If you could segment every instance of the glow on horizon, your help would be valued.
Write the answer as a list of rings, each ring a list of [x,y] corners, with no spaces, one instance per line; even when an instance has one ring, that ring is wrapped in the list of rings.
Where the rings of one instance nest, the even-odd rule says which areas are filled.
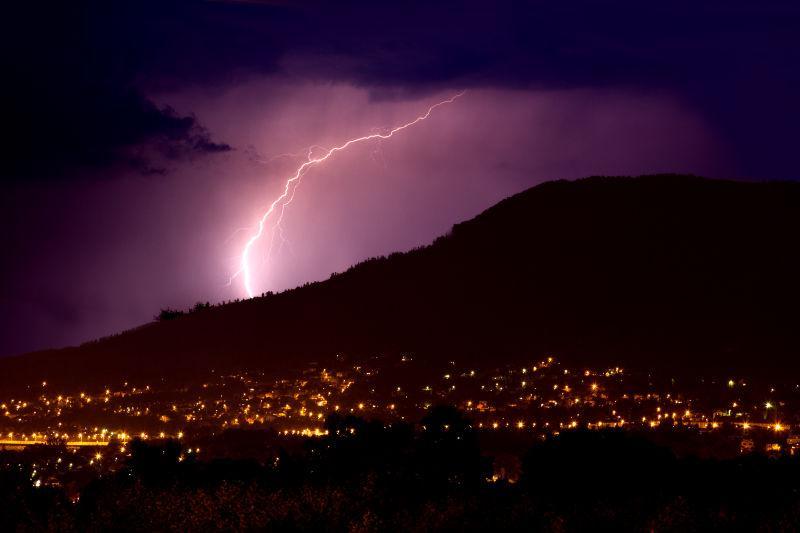
[[[268,220],[277,210],[278,214],[274,227],[280,232],[281,224],[285,209],[293,200],[298,183],[309,169],[327,160],[338,152],[345,150],[352,145],[372,140],[385,140],[390,138],[395,134],[413,126],[427,119],[436,108],[453,102],[466,92],[462,91],[451,97],[431,105],[424,114],[419,115],[411,121],[393,128],[386,133],[377,133],[351,139],[338,146],[328,149],[324,149],[321,156],[314,157],[312,153],[314,146],[308,149],[306,159],[286,181],[284,185],[282,194],[278,196],[260,218],[255,231],[247,240],[240,255],[239,268],[230,278],[229,283],[241,275],[243,280],[243,286],[249,299],[257,295],[253,287],[253,275],[250,263],[250,257],[253,246],[263,235],[267,227]],[[267,257],[271,255],[274,233],[269,247]]]

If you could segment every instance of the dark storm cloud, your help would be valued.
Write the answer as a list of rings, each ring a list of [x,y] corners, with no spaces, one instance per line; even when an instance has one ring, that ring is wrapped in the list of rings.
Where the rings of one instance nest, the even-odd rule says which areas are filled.
[[[416,3],[389,7],[381,3],[350,3],[319,8],[322,25],[308,32],[294,32],[306,52],[318,56],[313,66],[334,77],[339,67],[323,59],[330,50],[352,60],[346,74],[362,82],[385,87],[389,95],[398,86],[411,90],[449,84],[546,88],[624,86],[650,91],[674,91],[713,120],[739,155],[741,175],[755,177],[796,177],[797,156],[793,145],[800,134],[800,105],[794,96],[800,88],[800,10],[794,2],[643,2],[639,1],[595,2],[583,0],[575,2],[491,3]]]
[[[369,86],[375,97],[388,98],[458,86],[557,88],[620,86],[677,93],[716,124],[739,155],[741,175],[756,177],[795,177],[794,140],[800,136],[800,105],[794,95],[800,90],[800,9],[794,1],[744,1],[598,2],[590,0],[547,2],[209,2],[167,0],[127,2],[21,3],[4,16],[5,49],[10,61],[4,69],[5,85],[3,89],[7,131],[12,133],[10,169],[35,173],[54,166],[128,161],[146,168],[146,159],[129,149],[153,140],[170,156],[225,149],[226,145],[215,143],[197,121],[154,106],[142,93],[192,85],[210,87],[234,84],[249,77],[275,73],[322,81],[341,81]]]
[[[141,45],[132,40],[127,48],[124,40],[104,42],[102,35],[114,31],[115,21],[109,17],[97,21],[90,6],[83,7],[61,3],[21,3],[4,10],[2,26],[3,64],[3,83],[0,90],[3,105],[4,165],[0,177],[6,180],[50,179],[71,176],[74,170],[121,165],[150,173],[162,170],[152,165],[154,157],[169,160],[231,149],[226,144],[215,142],[193,116],[181,116],[168,107],[158,107],[145,96],[135,82],[141,65],[127,55],[126,48],[134,50]]]
[[[667,91],[679,95],[713,121],[736,152],[741,175],[752,177],[798,177],[795,141],[800,135],[800,105],[795,97],[800,87],[800,6],[795,2],[767,1],[694,1],[644,2],[640,1],[602,2],[583,0],[567,2],[405,2],[389,5],[378,1],[317,4],[305,23],[307,31],[295,29],[283,35],[298,51],[299,61],[308,60],[309,75],[344,76],[381,88],[390,96],[399,89],[416,90],[446,85],[552,88],[623,86],[648,91]],[[326,60],[330,56],[346,58],[340,61]]]

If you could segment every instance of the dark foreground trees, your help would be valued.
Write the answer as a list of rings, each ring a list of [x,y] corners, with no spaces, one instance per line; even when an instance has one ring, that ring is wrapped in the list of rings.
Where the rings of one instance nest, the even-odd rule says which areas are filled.
[[[0,478],[1,530],[153,531],[270,530],[342,531],[521,530],[533,531],[631,530],[680,531],[790,529],[800,518],[800,463],[793,458],[771,459],[754,455],[727,462],[676,457],[668,450],[631,433],[573,431],[537,443],[525,454],[519,483],[492,480],[491,458],[481,452],[478,435],[460,413],[450,408],[436,408],[416,426],[380,423],[352,417],[332,417],[327,421],[328,437],[308,440],[294,449],[279,451],[268,460],[221,459],[196,462],[175,441],[154,445],[131,442],[132,457],[122,469],[83,488],[79,502],[71,504],[60,490],[31,487],[29,479],[6,470]]]

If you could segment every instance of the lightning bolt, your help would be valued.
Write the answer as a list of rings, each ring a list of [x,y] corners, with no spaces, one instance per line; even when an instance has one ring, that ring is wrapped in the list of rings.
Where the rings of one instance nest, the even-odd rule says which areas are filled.
[[[250,257],[254,246],[262,237],[267,230],[269,218],[277,212],[277,219],[272,228],[272,236],[267,254],[267,262],[272,252],[275,236],[275,229],[277,228],[281,239],[284,240],[281,232],[281,223],[287,206],[292,203],[298,184],[307,171],[329,159],[337,153],[345,150],[354,145],[373,140],[388,140],[396,134],[425,120],[439,107],[450,104],[463,95],[465,90],[447,99],[431,105],[426,111],[409,122],[393,128],[385,133],[375,133],[351,139],[335,147],[322,149],[322,155],[313,155],[314,148],[323,148],[318,146],[311,146],[306,153],[306,159],[284,183],[283,192],[270,205],[260,218],[255,230],[246,242],[239,257],[239,269],[230,277],[228,285],[241,275],[243,279],[243,286],[248,297],[252,298],[255,294],[253,287],[253,276],[250,261]],[[287,157],[295,154],[282,154],[276,157]]]

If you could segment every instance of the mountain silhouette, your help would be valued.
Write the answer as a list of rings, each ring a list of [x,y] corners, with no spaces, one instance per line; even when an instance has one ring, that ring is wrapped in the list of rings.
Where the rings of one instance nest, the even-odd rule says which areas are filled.
[[[239,367],[269,370],[295,368],[342,353],[357,356],[405,352],[434,361],[474,361],[486,367],[499,363],[528,362],[552,354],[573,364],[610,365],[688,373],[783,375],[800,367],[800,253],[797,246],[800,227],[800,184],[784,182],[754,183],[712,180],[692,176],[658,175],[634,178],[604,177],[548,182],[511,196],[423,248],[365,261],[330,279],[265,297],[206,308],[72,348],[44,351],[0,360],[0,385],[8,387],[45,380],[71,386],[101,384],[124,379],[172,378]]]

